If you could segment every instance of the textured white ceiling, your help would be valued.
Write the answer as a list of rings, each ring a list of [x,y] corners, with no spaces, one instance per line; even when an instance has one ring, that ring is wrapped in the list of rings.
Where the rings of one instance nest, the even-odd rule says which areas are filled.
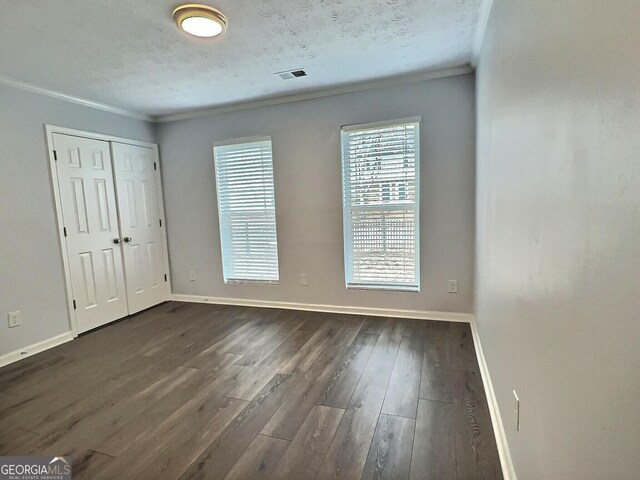
[[[221,38],[197,39],[177,30],[170,16],[178,0],[0,0],[0,75],[63,93],[152,115],[161,115],[337,86],[367,80],[462,65],[470,62],[481,0],[222,0],[202,1],[222,10],[229,20],[228,30]],[[272,73],[302,67],[309,75],[300,79],[283,80]]]

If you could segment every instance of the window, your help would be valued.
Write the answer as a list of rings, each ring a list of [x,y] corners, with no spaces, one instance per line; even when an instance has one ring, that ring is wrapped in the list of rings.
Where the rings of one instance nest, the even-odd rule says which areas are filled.
[[[347,288],[371,288],[419,291],[419,117],[391,122],[348,126],[342,128],[343,217],[345,241],[345,271]]]
[[[214,152],[223,270],[225,283],[261,282],[268,283],[277,283],[279,279],[272,154],[271,137],[263,137],[226,142],[214,146]]]

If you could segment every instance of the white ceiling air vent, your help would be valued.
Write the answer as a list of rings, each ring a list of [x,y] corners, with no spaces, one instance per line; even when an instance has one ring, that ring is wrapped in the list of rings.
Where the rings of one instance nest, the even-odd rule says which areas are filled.
[[[273,75],[277,75],[279,76],[284,80],[303,77],[308,75],[307,74],[304,69],[296,69],[292,70],[279,72],[277,72]]]

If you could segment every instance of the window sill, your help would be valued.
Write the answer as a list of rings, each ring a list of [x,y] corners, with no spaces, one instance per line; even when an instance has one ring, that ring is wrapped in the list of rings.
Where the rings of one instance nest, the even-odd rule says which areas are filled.
[[[225,284],[250,285],[261,285],[274,286],[279,285],[279,281],[261,280],[238,280],[228,279],[230,280],[225,280]]]
[[[363,285],[347,284],[346,288],[350,290],[365,290],[388,291],[398,292],[415,293],[420,293],[420,286],[404,286],[382,285]]]

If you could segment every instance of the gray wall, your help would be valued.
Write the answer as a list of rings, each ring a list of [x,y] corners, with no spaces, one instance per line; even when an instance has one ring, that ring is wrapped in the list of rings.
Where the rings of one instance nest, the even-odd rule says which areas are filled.
[[[519,480],[566,480],[639,479],[640,472],[640,416],[637,409],[640,396],[640,29],[640,1],[552,0],[529,1],[495,0],[477,74],[478,132],[477,195],[477,322]],[[511,390],[516,389],[521,399],[521,432],[515,432]]]
[[[471,312],[473,271],[475,122],[474,117],[474,75],[466,75],[425,82],[162,124],[157,131],[163,165],[163,175],[173,287],[175,293],[318,304],[465,312]],[[407,117],[422,115],[421,281],[422,293],[410,293],[346,290],[344,284],[340,152],[340,125]],[[222,274],[212,148],[213,142],[254,135],[271,135],[273,143],[277,223],[280,266],[280,286],[224,285]],[[447,279],[458,279],[460,291],[457,295],[447,293]],[[300,286],[300,273],[309,273],[309,287]],[[189,281],[189,270],[196,271],[197,282]]]
[[[94,109],[0,85],[0,144],[2,151],[0,168],[0,356],[63,333],[70,330],[66,302],[64,278],[59,244],[44,125],[51,124],[147,141],[154,141],[153,125]],[[15,310],[22,311],[22,326],[9,330],[5,313]]]

